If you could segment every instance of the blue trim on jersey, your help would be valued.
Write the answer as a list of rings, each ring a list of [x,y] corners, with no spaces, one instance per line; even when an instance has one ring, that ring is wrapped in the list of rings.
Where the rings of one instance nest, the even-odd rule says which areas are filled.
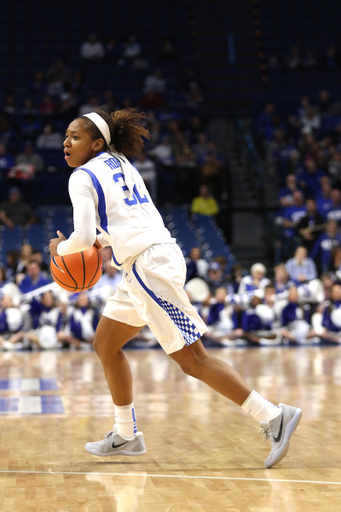
[[[98,211],[101,223],[100,222],[101,227],[105,232],[109,234],[108,231],[108,223],[106,211],[106,205],[104,193],[101,185],[98,179],[92,171],[83,167],[77,169],[86,171],[89,175],[91,179],[98,196]]]
[[[101,185],[98,179],[92,171],[88,169],[83,167],[79,167],[79,168],[75,170],[83,170],[88,173],[92,181],[93,185],[96,190],[98,197],[98,211],[100,219],[100,225],[103,230],[108,234],[108,222],[106,210],[106,205],[104,193]],[[112,254],[114,262],[118,266],[123,266],[116,259],[112,249]]]
[[[152,290],[147,287],[138,274],[136,268],[136,261],[132,267],[133,272],[136,278],[140,284],[143,288],[150,296],[166,313],[175,325],[184,339],[186,346],[190,345],[196,341],[200,338],[200,334],[196,327],[188,317],[178,308],[169,302],[163,299],[159,299]]]

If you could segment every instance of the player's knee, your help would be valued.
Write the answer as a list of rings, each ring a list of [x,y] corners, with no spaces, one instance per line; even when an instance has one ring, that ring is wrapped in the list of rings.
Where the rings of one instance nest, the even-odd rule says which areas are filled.
[[[196,354],[192,354],[192,355],[179,363],[182,370],[185,374],[199,379],[201,378],[202,372],[204,367],[204,363],[207,357],[205,356],[200,356]]]
[[[122,352],[120,347],[116,348],[112,338],[108,339],[102,337],[95,334],[95,336],[92,344],[95,352],[100,358],[102,357],[106,359],[106,360],[117,355],[118,352]]]

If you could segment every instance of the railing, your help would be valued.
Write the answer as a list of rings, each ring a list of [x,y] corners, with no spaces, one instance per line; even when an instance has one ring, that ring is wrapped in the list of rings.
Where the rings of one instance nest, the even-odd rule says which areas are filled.
[[[235,119],[235,147],[239,159],[243,164],[245,171],[245,177],[259,202],[259,206],[261,209],[264,205],[263,169],[260,163],[258,154],[253,142],[251,135],[245,131],[240,119]]]
[[[252,191],[258,203],[257,212],[261,217],[262,221],[262,237],[268,257],[273,259],[275,241],[274,236],[273,224],[271,222],[268,209],[266,209],[264,188],[265,172],[261,160],[253,142],[251,134],[246,131],[241,120],[237,118],[234,123],[235,133],[235,149],[239,160],[245,171],[245,178],[249,184]]]

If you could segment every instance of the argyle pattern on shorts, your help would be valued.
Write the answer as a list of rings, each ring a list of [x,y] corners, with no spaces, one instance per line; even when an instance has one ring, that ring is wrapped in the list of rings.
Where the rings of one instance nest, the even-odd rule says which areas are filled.
[[[200,334],[195,326],[187,316],[178,308],[164,299],[158,298],[158,301],[161,307],[165,310],[168,315],[172,320],[179,330],[185,341],[185,345],[189,345],[195,342],[200,336]]]

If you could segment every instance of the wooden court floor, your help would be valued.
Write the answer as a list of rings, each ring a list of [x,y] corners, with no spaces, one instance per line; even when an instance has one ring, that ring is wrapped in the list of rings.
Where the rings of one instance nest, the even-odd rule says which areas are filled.
[[[292,441],[289,454],[275,469],[265,470],[263,466],[268,450],[258,432],[258,424],[242,410],[210,390],[207,386],[181,373],[176,364],[160,350],[127,350],[135,381],[135,404],[139,429],[144,432],[148,453],[142,457],[98,458],[83,450],[87,441],[100,440],[112,427],[114,414],[106,383],[95,352],[54,352],[0,353],[0,512],[185,512],[190,511],[273,512],[332,512],[341,510],[341,347],[271,348],[255,349],[215,349],[210,351],[238,369],[253,387],[271,400],[301,406],[304,412],[302,421]]]

